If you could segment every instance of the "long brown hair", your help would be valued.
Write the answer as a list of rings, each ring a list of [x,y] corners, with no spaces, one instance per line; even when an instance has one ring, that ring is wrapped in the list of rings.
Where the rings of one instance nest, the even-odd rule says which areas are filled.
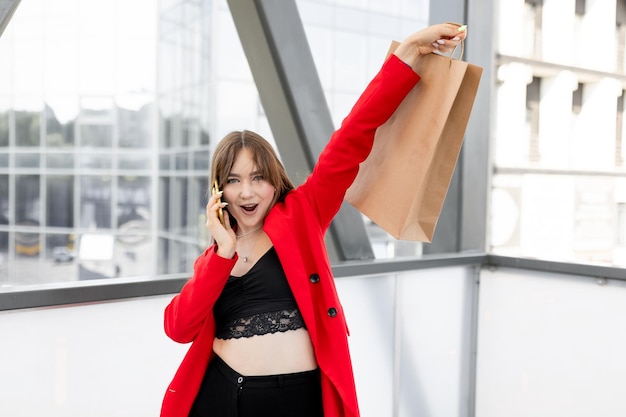
[[[274,200],[270,207],[279,201],[283,201],[289,191],[294,190],[294,185],[288,176],[284,167],[270,143],[257,133],[246,130],[241,131],[234,131],[228,134],[218,143],[213,155],[211,165],[211,173],[210,184],[217,180],[219,189],[223,189],[224,183],[227,179],[230,173],[235,160],[240,150],[246,148],[251,151],[254,163],[259,172],[263,177],[267,181],[276,189]],[[235,222],[234,218],[230,216],[231,222]]]

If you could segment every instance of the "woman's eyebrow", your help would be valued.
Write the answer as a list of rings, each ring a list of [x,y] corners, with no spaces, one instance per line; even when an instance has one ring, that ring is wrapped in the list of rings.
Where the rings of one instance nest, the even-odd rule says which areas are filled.
[[[256,170],[248,174],[251,176],[262,175],[262,170]],[[241,175],[235,172],[230,172],[228,176],[229,177],[233,177],[240,178],[241,176]]]

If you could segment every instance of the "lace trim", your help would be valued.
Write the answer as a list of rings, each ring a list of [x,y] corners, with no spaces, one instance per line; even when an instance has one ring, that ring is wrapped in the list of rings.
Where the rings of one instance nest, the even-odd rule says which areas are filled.
[[[248,338],[257,335],[262,335],[271,333],[284,332],[306,327],[300,312],[297,308],[290,310],[281,310],[273,312],[267,312],[256,314],[252,316],[233,320],[217,332],[216,337],[222,339],[229,339]]]

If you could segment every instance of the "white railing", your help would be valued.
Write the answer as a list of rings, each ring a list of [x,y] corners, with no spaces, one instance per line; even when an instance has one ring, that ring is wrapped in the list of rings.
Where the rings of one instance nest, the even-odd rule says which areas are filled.
[[[626,282],[620,279],[621,269],[607,269],[604,274],[571,265],[558,272],[541,263],[485,256],[474,259],[353,264],[335,268],[337,286],[347,316],[358,393],[363,417],[466,416],[495,417],[508,416],[626,416],[626,354]],[[0,415],[5,416],[114,417],[118,416],[149,417],[158,415],[162,395],[187,347],[170,341],[162,331],[162,310],[173,295],[166,294],[107,301],[1,311],[0,321]]]

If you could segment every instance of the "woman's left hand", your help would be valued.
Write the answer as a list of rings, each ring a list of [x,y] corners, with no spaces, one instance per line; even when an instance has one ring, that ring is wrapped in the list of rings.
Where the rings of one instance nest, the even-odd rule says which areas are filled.
[[[394,52],[395,55],[410,66],[414,66],[418,56],[428,54],[437,51],[444,53],[452,52],[467,36],[467,27],[452,23],[444,23],[442,24],[432,25],[409,36],[400,44]]]

